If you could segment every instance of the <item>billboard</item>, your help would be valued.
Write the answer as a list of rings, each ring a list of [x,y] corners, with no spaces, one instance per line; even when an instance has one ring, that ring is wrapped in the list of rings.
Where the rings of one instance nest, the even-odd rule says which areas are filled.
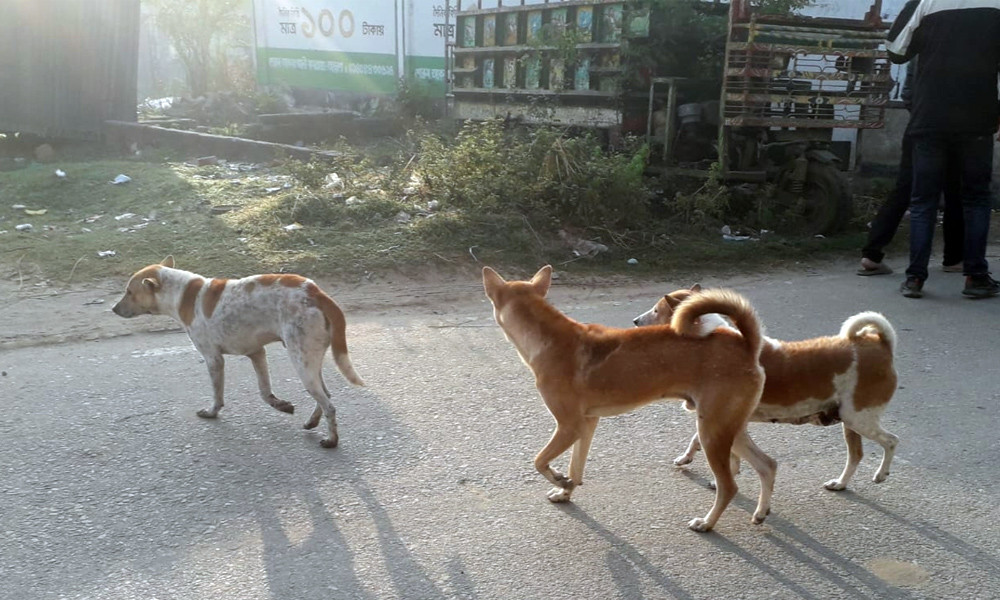
[[[424,80],[444,91],[444,58],[445,36],[448,32],[445,21],[445,1],[410,0],[254,0],[254,9],[258,79],[262,85],[284,84],[288,86],[374,94],[390,94],[396,91],[400,77]],[[455,12],[452,7],[452,32]]]
[[[403,69],[407,77],[426,82],[439,89],[443,95],[445,88],[445,67],[444,56],[446,40],[455,38],[456,10],[457,1],[451,1],[449,10],[444,0],[432,1],[406,0],[403,15],[403,35],[405,51]]]

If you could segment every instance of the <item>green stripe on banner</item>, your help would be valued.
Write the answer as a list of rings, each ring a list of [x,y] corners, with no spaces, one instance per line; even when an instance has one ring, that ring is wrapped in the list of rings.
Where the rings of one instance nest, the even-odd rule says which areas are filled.
[[[377,94],[393,94],[397,89],[396,59],[392,54],[348,53],[329,51],[258,48],[257,52],[259,81],[265,85],[284,84],[291,86]]]
[[[445,90],[444,75],[445,63],[443,57],[425,56],[408,56],[405,57],[405,67],[407,75],[410,79],[426,83],[429,87],[432,93],[439,93],[443,95]]]

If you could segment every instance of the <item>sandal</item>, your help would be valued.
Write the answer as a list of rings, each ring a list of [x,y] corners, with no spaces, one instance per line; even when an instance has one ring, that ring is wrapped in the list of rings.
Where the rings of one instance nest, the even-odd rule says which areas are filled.
[[[879,262],[880,263],[872,263],[874,266],[870,268],[863,266],[857,270],[856,274],[860,276],[867,276],[891,274],[893,271],[891,267],[883,263]]]

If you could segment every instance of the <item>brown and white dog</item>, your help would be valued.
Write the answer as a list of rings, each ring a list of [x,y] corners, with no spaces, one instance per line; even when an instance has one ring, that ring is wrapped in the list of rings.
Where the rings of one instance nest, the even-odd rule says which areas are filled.
[[[484,289],[493,306],[496,321],[535,376],[536,387],[557,425],[551,439],[535,458],[535,468],[556,487],[547,494],[551,502],[568,501],[575,487],[582,483],[585,462],[599,418],[622,414],[657,400],[677,399],[686,401],[698,413],[698,429],[712,470],[718,482],[714,505],[704,518],[694,518],[688,526],[695,531],[709,531],[738,490],[729,462],[731,452],[747,460],[759,473],[762,488],[752,522],[761,523],[768,513],[777,464],[754,444],[746,433],[746,422],[756,407],[763,384],[763,373],[758,361],[761,346],[760,325],[752,308],[744,298],[730,291],[707,291],[675,313],[669,325],[637,329],[618,329],[573,321],[544,300],[551,283],[552,268],[546,265],[529,281],[506,281],[490,267],[483,268]],[[722,313],[732,318],[740,332],[722,330],[703,337],[697,329],[696,319],[707,313]],[[568,477],[553,470],[549,463],[567,450],[573,446]]]
[[[839,335],[792,342],[778,341],[765,336],[760,359],[766,375],[762,398],[750,420],[756,422],[829,425],[841,422],[848,452],[846,465],[840,477],[826,482],[824,487],[833,491],[844,490],[863,457],[861,435],[878,443],[885,449],[882,462],[872,481],[879,483],[886,480],[899,438],[883,429],[879,420],[896,390],[897,377],[894,367],[895,330],[884,316],[875,312],[862,312],[847,319],[842,325]],[[699,298],[704,292],[696,285],[689,290],[679,290],[666,295],[650,310],[634,319],[636,326],[659,325],[670,322],[677,311]],[[701,316],[701,330],[703,334],[732,326],[718,314]],[[679,465],[690,463],[699,448],[699,434],[695,433],[686,452],[673,461]]]
[[[332,347],[334,360],[339,370],[350,383],[361,386],[365,384],[355,371],[348,355],[345,336],[345,318],[339,306],[312,281],[297,275],[285,274],[256,275],[239,279],[208,279],[196,274],[174,268],[174,259],[169,256],[161,263],[148,266],[135,273],[128,282],[124,296],[112,309],[115,314],[127,318],[145,314],[165,314],[181,322],[195,347],[203,356],[207,364],[214,391],[213,407],[196,412],[202,418],[215,418],[223,406],[225,353],[250,357],[257,376],[260,395],[266,403],[282,412],[294,413],[293,405],[274,396],[271,389],[264,345],[280,340],[285,346],[298,375],[318,405],[304,427],[310,429],[318,425],[321,416],[325,415],[329,431],[329,436],[321,441],[322,447],[333,448],[339,443],[335,411],[321,374],[322,364],[327,348]]]

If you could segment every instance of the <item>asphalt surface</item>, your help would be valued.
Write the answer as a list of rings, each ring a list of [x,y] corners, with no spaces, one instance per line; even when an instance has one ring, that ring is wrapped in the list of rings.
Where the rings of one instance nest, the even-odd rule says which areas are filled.
[[[700,282],[733,286],[752,299],[772,336],[791,340],[837,332],[844,318],[863,310],[881,310],[898,329],[900,387],[882,423],[901,440],[889,480],[872,484],[882,450],[866,439],[864,460],[848,492],[826,492],[823,482],[840,474],[846,454],[840,427],[753,424],[750,434],[779,464],[772,514],[762,526],[749,523],[759,485],[749,468],[737,477],[741,493],[709,535],[688,531],[686,521],[707,512],[713,498],[703,454],[685,469],[672,465],[692,434],[692,418],[671,402],[600,422],[584,480],[569,505],[551,505],[544,496],[550,485],[533,470],[532,457],[547,441],[554,424],[534,390],[532,377],[496,325],[475,280],[457,285],[465,297],[402,309],[367,307],[362,293],[345,303],[351,357],[369,387],[351,389],[328,361],[325,374],[338,408],[341,445],[332,451],[319,448],[320,432],[300,429],[312,408],[280,345],[269,347],[275,394],[297,406],[295,416],[279,413],[258,399],[251,364],[242,356],[228,359],[226,405],[217,421],[200,420],[194,413],[212,402],[207,370],[183,333],[165,332],[0,350],[0,392],[5,408],[0,414],[0,599],[207,599],[666,598],[689,599],[756,598],[1000,598],[1000,433],[997,342],[1000,331],[1000,299],[973,302],[960,297],[961,276],[933,273],[922,301],[898,296],[899,276],[860,278],[849,264],[759,276]],[[578,320],[625,326],[660,295],[692,281],[661,281],[634,288],[555,286],[552,302]],[[114,319],[108,304],[93,319]]]

